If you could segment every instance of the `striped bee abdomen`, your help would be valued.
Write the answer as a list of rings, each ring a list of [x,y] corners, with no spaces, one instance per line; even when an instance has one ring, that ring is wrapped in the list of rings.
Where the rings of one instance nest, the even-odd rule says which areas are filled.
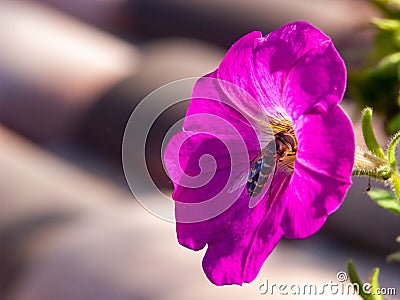
[[[258,195],[266,183],[270,174],[271,174],[275,165],[275,145],[274,141],[271,141],[264,150],[261,156],[259,157],[251,168],[247,184],[246,185],[249,196],[254,197]]]
[[[256,158],[254,164],[251,166],[250,171],[246,185],[247,190],[250,197],[256,197],[260,192],[266,184],[270,175],[275,173],[277,163],[284,160],[286,156],[290,156],[295,155],[297,148],[297,144],[295,138],[289,134],[284,134],[283,132],[279,132],[274,135],[274,140],[270,141],[267,145],[262,151],[260,155]]]

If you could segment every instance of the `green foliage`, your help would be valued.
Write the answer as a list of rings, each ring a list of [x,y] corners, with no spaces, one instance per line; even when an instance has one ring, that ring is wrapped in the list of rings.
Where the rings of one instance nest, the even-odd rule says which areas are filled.
[[[395,134],[385,152],[376,140],[372,126],[372,109],[367,108],[362,111],[362,129],[365,143],[371,154],[365,154],[362,158],[372,156],[372,168],[368,169],[362,168],[362,163],[356,164],[358,168],[353,169],[353,174],[372,176],[389,183],[394,193],[382,189],[370,190],[367,193],[378,205],[400,216],[400,177],[395,156],[397,145],[400,141],[400,0],[370,0],[386,17],[382,19],[375,19],[371,22],[377,30],[375,38],[375,48],[368,58],[363,68],[359,70],[349,70],[348,91],[362,108],[366,106],[373,107],[386,123],[387,134]],[[365,300],[385,300],[379,292],[380,290],[378,281],[379,269],[375,268],[371,274],[369,283],[363,283],[358,275],[353,261],[349,261],[347,265],[348,274],[352,283],[358,285],[361,297]],[[388,261],[400,262],[400,250],[388,256]],[[380,159],[384,162],[378,164],[373,162],[379,162]],[[364,289],[365,285],[369,286],[368,290]],[[396,240],[400,242],[400,235]]]
[[[389,209],[394,212],[400,214],[400,212],[394,204],[398,204],[400,197],[400,177],[398,171],[396,157],[395,155],[397,146],[400,141],[400,131],[396,133],[390,141],[385,153],[379,144],[375,136],[372,125],[372,109],[368,107],[362,111],[362,131],[365,143],[371,154],[363,153],[364,158],[368,158],[371,165],[363,164],[356,152],[356,161],[353,170],[353,175],[365,175],[386,181],[390,184],[395,195],[382,190],[370,191],[369,195],[380,205],[385,208]],[[393,199],[392,202],[388,200]]]
[[[388,261],[393,262],[399,262],[400,264],[400,251],[393,253],[388,256],[387,259]],[[396,240],[399,244],[400,242],[400,236],[398,236]]]
[[[372,272],[370,278],[371,290],[370,299],[373,300],[384,300],[383,296],[379,293],[380,288],[379,287],[378,276],[379,278],[379,268],[375,268]]]
[[[380,293],[380,289],[378,281],[379,273],[379,268],[374,268],[371,274],[369,283],[363,283],[359,277],[357,272],[353,261],[349,260],[347,264],[347,269],[349,276],[350,280],[353,284],[357,284],[359,288],[359,296],[365,300],[384,300],[383,296]]]
[[[361,280],[356,270],[354,262],[351,260],[349,260],[347,264],[347,272],[349,276],[349,278],[351,282],[358,285],[359,289],[359,294],[364,300],[368,300],[370,299],[370,295],[366,293],[365,292],[363,288],[362,288],[364,283]]]
[[[400,0],[371,0],[374,5],[379,8],[386,18],[382,19],[375,18],[371,22],[377,30],[375,38],[375,47],[365,63],[365,67],[359,70],[349,70],[349,78],[348,91],[351,95],[361,107],[369,106],[374,108],[381,117],[386,123],[386,130],[390,135],[400,130],[400,104],[399,100],[400,80]]]
[[[380,189],[376,189],[367,192],[370,197],[380,206],[395,213],[400,215],[400,200],[392,193],[385,190]]]
[[[387,17],[393,18],[396,19],[400,19],[400,1],[398,0],[371,0],[372,3]]]
[[[388,181],[391,186],[394,193],[380,189],[369,190],[367,194],[380,206],[399,215],[400,215],[400,177],[397,169],[396,152],[397,145],[400,141],[400,131],[395,134],[391,139],[385,153],[377,141],[372,126],[372,109],[366,107],[362,113],[362,130],[365,143],[368,149],[371,153],[370,156],[375,157],[375,160],[383,159],[384,163],[381,167],[376,166],[372,171],[364,173],[367,175],[382,179]],[[378,278],[379,270],[375,269],[371,275],[370,283],[371,287],[370,294],[361,293],[360,295],[363,299],[370,300],[383,300],[384,298],[376,292],[379,291]],[[348,262],[348,271],[351,281],[358,284],[360,287],[361,282],[355,269],[354,263],[351,261]],[[392,254],[387,257],[388,261],[393,261],[400,262],[400,251]],[[396,240],[400,243],[400,235]],[[357,170],[356,170],[352,172],[357,174]],[[360,169],[358,174],[362,174]],[[382,172],[378,170],[384,170]]]
[[[399,262],[400,264],[400,251],[396,252],[391,254],[387,257],[388,261]]]
[[[400,113],[400,107],[397,102],[398,93],[400,86],[396,71],[385,69],[387,70],[378,69],[378,67],[376,66],[366,68],[359,72],[349,72],[349,84],[348,91],[360,106],[361,107],[369,106],[374,108],[386,123],[391,123],[391,127],[387,129],[389,134],[392,134],[400,129],[397,123],[390,122]],[[389,132],[389,129],[394,131]]]

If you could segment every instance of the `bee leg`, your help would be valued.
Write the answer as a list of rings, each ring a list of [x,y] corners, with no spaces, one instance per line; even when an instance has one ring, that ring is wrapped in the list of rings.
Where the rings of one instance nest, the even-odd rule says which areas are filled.
[[[371,190],[371,178],[369,175],[368,179],[368,183],[366,191],[367,192]]]

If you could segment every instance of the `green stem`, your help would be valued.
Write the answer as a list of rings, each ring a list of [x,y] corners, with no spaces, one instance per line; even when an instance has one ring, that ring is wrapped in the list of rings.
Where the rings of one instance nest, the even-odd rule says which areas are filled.
[[[387,153],[387,156],[391,171],[392,174],[391,179],[391,183],[394,191],[398,199],[400,199],[400,179],[399,175],[397,171],[397,164],[395,154],[396,149],[397,145],[400,141],[400,133],[398,132],[392,139],[389,145]]]
[[[377,172],[369,170],[365,170],[353,169],[352,176],[369,176],[376,179],[384,179],[379,175],[377,173]]]
[[[391,169],[386,160],[364,151],[361,148],[357,147],[355,153],[355,162],[353,167],[353,171],[352,175],[360,175],[369,176],[378,179],[386,180],[390,178],[391,174]]]
[[[400,178],[397,172],[393,173],[392,172],[391,180],[391,184],[396,195],[399,200],[400,198]]]
[[[372,109],[368,107],[362,111],[362,130],[364,138],[366,145],[371,152],[378,157],[384,159],[386,159],[384,153],[382,149],[378,143],[375,136],[372,125]]]
[[[396,147],[400,140],[400,132],[398,132],[392,139],[388,148],[388,154],[387,152],[388,161],[392,169],[392,171],[396,171],[397,166],[395,154]]]

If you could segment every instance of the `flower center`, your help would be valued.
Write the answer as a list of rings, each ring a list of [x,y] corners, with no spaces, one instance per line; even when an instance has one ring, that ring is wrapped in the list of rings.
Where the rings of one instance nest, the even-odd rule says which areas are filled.
[[[270,176],[274,176],[279,165],[283,165],[291,171],[293,170],[294,161],[297,149],[297,141],[294,134],[282,132],[274,133],[274,139],[266,145],[251,167],[246,187],[248,191],[249,196],[253,197],[257,196],[266,184]]]
[[[277,158],[277,161],[283,161],[283,159],[287,156],[295,155],[297,150],[297,142],[294,136],[295,135],[288,134],[281,132],[279,132],[274,135],[275,139],[276,152],[275,154]]]
[[[274,133],[275,141],[275,151],[274,155],[276,164],[276,167],[281,166],[288,170],[286,171],[292,172],[294,168],[294,163],[298,146],[298,144],[293,128],[291,121],[286,117],[282,116],[279,120],[275,119],[270,119],[270,124],[271,128]]]

